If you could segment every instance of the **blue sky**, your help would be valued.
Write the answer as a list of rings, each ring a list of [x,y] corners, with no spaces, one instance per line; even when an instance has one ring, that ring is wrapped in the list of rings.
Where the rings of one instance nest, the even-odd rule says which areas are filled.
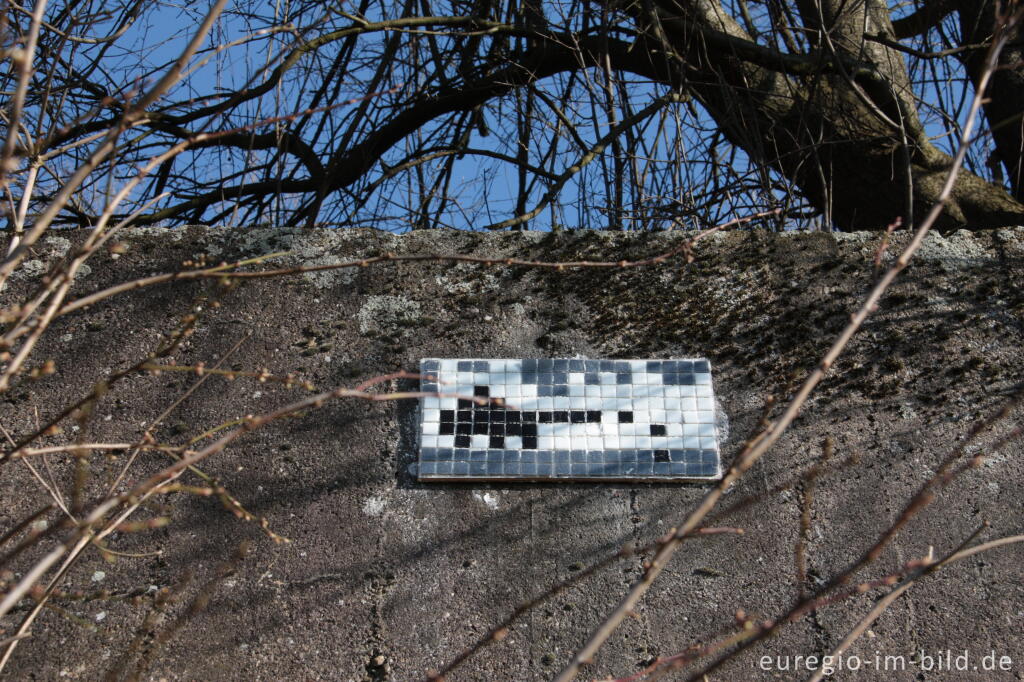
[[[159,2],[144,21],[139,21],[106,53],[104,67],[115,80],[127,87],[145,77],[152,79],[175,58],[201,20],[207,4]],[[456,199],[435,216],[438,226],[472,229],[513,216],[518,175],[513,165],[469,154],[453,163],[451,184]],[[701,173],[708,158],[701,141],[713,134],[714,124],[699,105],[677,105],[665,110],[661,116],[633,129],[636,140],[644,142],[651,152],[644,158],[633,160],[637,168],[675,168],[691,196],[704,190]],[[175,88],[166,100],[181,100],[193,96],[232,92],[275,61],[295,40],[291,33],[264,36],[219,53]],[[541,213],[530,225],[531,229],[549,229],[554,224],[569,227],[604,227],[608,220],[601,208],[609,203],[606,188],[614,168],[607,154],[574,177],[562,191],[562,201]],[[417,191],[416,174],[407,171],[374,197],[361,211],[346,211],[344,195],[332,196],[337,213],[358,224],[365,218],[379,227],[396,231],[408,230],[408,197]],[[296,79],[249,108],[247,122],[303,108],[302,96],[316,75],[296,72]],[[515,141],[505,128],[512,99],[509,95],[504,103],[494,103],[484,111],[491,134],[472,133],[470,147],[515,155]],[[279,3],[251,3],[265,15],[251,19],[228,14],[216,26],[210,43],[224,44],[281,19]],[[765,195],[725,196],[720,204],[707,210],[695,223],[712,223],[734,217],[738,212],[767,208],[771,199],[785,195],[782,186]],[[220,155],[202,149],[193,157],[187,154],[175,164],[177,169],[199,159],[205,178],[219,177],[244,168],[247,159],[237,152]],[[578,134],[589,144],[601,137],[615,122],[583,101],[572,114]],[[752,164],[743,151],[720,144],[729,179],[760,181],[765,171]],[[633,110],[641,109],[664,89],[635,80],[623,86]],[[371,62],[364,72],[354,71],[350,83],[342,83],[340,99],[365,95]],[[926,125],[941,147],[950,147],[948,131],[942,117],[925,112]],[[646,187],[644,201],[652,205],[668,205],[689,197]],[[971,94],[968,88],[958,107],[939,101],[940,90],[922,93],[927,101],[962,115]],[[559,152],[556,172],[576,161],[580,150],[567,143]],[[581,90],[602,88],[602,73],[593,69],[583,74]],[[401,158],[411,139],[387,152],[383,162],[393,164]],[[547,149],[542,138],[530,151],[530,160],[539,164]],[[548,188],[538,181],[526,206],[532,208]],[[555,117],[538,104],[540,125],[551,125]],[[371,50],[384,37],[372,35],[363,42]],[[369,104],[371,110],[389,105],[384,97]],[[283,195],[279,208],[294,206],[294,199]],[[615,106],[617,120],[631,113],[622,106]],[[437,128],[428,125],[418,133],[427,138]],[[272,206],[265,221],[277,222]],[[768,171],[769,179],[784,184],[783,179]],[[428,174],[437,172],[440,165],[424,167]],[[563,76],[538,85],[553,86]],[[334,18],[334,27],[348,21]],[[352,107],[340,107],[337,115]]]

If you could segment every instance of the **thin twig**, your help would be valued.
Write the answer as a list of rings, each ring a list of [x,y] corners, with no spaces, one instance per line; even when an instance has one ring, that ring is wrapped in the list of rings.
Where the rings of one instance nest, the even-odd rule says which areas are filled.
[[[253,259],[227,264],[205,269],[160,274],[119,284],[70,302],[59,310],[56,317],[78,310],[119,294],[162,283],[206,279],[218,280],[247,279],[260,279],[369,266],[384,263],[417,262],[441,262],[468,263],[489,266],[515,266],[562,271],[569,269],[591,268],[600,269],[630,269],[662,264],[679,255],[688,257],[693,246],[700,240],[712,234],[735,226],[779,213],[777,209],[734,219],[722,224],[704,230],[678,246],[657,255],[639,260],[601,261],[576,261],[560,262],[534,261],[515,258],[494,258],[479,256],[426,254],[402,255],[387,253],[383,255],[352,260],[340,263],[249,272],[234,271],[240,267],[252,263]],[[260,256],[260,261],[283,254],[279,253]]]

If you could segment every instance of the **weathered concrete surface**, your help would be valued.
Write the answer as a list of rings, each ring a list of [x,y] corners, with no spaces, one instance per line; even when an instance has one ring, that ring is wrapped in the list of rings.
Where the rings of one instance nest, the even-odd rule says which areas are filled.
[[[144,625],[155,599],[55,599],[14,654],[8,679],[95,679],[139,667],[146,679],[417,679],[451,659],[522,602],[628,544],[648,542],[679,522],[706,492],[706,486],[548,485],[417,485],[411,473],[409,405],[341,401],[253,433],[202,465],[291,544],[275,545],[253,524],[234,519],[215,499],[171,495],[139,518],[168,513],[174,522],[162,530],[113,536],[108,547],[122,553],[112,565],[93,551],[70,572],[66,590],[132,592],[190,581],[156,624]],[[56,359],[56,375],[14,387],[0,405],[0,423],[17,438],[105,377],[151,352],[200,294],[220,298],[220,308],[207,304],[196,332],[172,360],[210,366],[245,338],[225,367],[297,374],[326,389],[415,365],[424,356],[513,357],[580,354],[592,357],[707,356],[715,362],[717,391],[731,420],[727,459],[757,427],[768,394],[783,398],[817,361],[872,282],[878,236],[744,232],[701,241],[695,263],[631,270],[550,271],[430,263],[390,264],[243,283],[225,294],[211,282],[167,284],[135,291],[57,320],[36,357]],[[585,678],[631,675],[647,662],[732,633],[737,609],[762,619],[781,615],[801,593],[849,566],[899,515],[901,508],[979,417],[990,414],[1022,380],[1024,229],[932,237],[787,434],[724,502],[761,495],[759,502],[709,524],[742,527],[744,536],[720,535],[687,543],[648,595],[587,670]],[[78,295],[203,258],[213,262],[287,250],[273,265],[328,264],[384,252],[466,254],[551,260],[619,260],[664,252],[684,235],[415,233],[401,238],[375,232],[225,231],[192,229],[131,231],[123,256],[101,255],[75,285]],[[954,565],[921,582],[887,611],[850,653],[907,656],[906,672],[845,674],[839,679],[1018,680],[1024,672],[1022,550],[1013,545]],[[624,559],[541,605],[517,622],[506,639],[476,655],[452,677],[470,680],[550,679],[641,573],[646,552]],[[943,556],[989,520],[981,540],[1019,533],[1024,528],[1022,446],[1016,440],[944,489],[931,507],[903,530],[862,579],[877,578],[930,551]],[[817,611],[711,676],[721,680],[804,679],[808,674],[761,670],[761,655],[825,654],[871,607],[877,591]],[[176,410],[156,435],[176,445],[229,419],[270,411],[305,395],[270,383],[212,378]],[[130,441],[198,377],[167,373],[133,376],[115,385],[83,428],[89,440]],[[0,534],[48,499],[21,465],[0,468]],[[918,672],[910,658],[921,650],[968,649],[977,664],[990,651],[1013,658],[1012,672]],[[824,437],[835,439],[834,469],[816,480],[806,546],[808,582],[797,583],[794,554],[809,486],[792,480],[820,459]],[[33,264],[2,295],[8,305],[82,234],[70,232],[37,248]],[[205,611],[176,620],[243,539],[252,542],[250,555],[216,586]],[[97,495],[125,462],[93,457],[89,493]],[[132,465],[132,482],[167,463],[150,454]],[[68,490],[72,469],[61,457],[50,457],[52,472]],[[1020,418],[1019,411],[993,431],[997,435]]]

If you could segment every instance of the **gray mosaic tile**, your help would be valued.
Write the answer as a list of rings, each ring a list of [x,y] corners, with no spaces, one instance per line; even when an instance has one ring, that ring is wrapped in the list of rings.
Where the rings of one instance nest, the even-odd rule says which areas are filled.
[[[448,359],[430,358],[421,360],[421,391],[439,394],[421,399],[418,476],[422,480],[577,480],[604,481],[625,480],[713,480],[722,477],[710,363],[705,359],[624,360],[540,359]]]

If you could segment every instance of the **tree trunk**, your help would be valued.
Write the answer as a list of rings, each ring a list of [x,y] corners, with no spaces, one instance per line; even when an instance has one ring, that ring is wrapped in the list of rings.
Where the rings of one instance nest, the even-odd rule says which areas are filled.
[[[1024,50],[1024,31],[1018,26],[1011,33],[1008,44],[999,56],[999,68],[992,76],[989,92],[990,96],[984,104],[985,113],[993,133],[996,160],[1003,165],[1014,197],[1019,201],[1024,201],[1024,181],[1022,163],[1024,156]],[[959,0],[957,9],[961,30],[961,45],[984,44],[991,36],[996,24],[996,9],[994,0]],[[980,49],[963,53],[962,61],[976,87],[983,72],[986,50]]]
[[[768,164],[796,184],[812,204],[843,229],[883,229],[896,218],[921,217],[936,200],[952,159],[927,141],[916,111],[902,52],[863,38],[865,33],[894,37],[887,4],[881,0],[802,0],[798,4],[804,26],[815,39],[809,55],[787,55],[759,46],[716,0],[664,0],[655,5],[657,32],[687,64],[687,87],[701,101],[731,141],[761,163]],[[964,170],[946,210],[938,222],[938,228],[967,227],[975,230],[1024,223],[1024,206],[998,187]]]

